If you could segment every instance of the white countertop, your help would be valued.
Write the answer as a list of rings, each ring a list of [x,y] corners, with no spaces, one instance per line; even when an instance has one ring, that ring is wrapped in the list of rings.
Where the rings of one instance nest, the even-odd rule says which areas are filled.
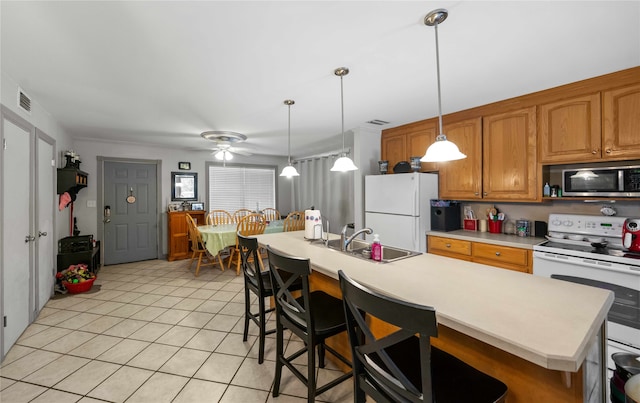
[[[310,258],[313,269],[335,279],[340,269],[354,279],[376,290],[401,299],[436,308],[438,323],[549,369],[575,372],[579,369],[613,302],[613,293],[605,290],[464,261],[430,254],[424,254],[390,263],[382,264],[353,257],[304,240],[302,231],[257,235],[260,245],[267,245],[288,255]]]
[[[463,240],[475,242],[479,242],[526,249],[533,249],[533,246],[546,241],[546,238],[528,237],[521,237],[514,235],[498,234],[494,233],[473,231],[460,230],[448,231],[450,232],[440,231],[428,231],[427,235],[443,237]]]

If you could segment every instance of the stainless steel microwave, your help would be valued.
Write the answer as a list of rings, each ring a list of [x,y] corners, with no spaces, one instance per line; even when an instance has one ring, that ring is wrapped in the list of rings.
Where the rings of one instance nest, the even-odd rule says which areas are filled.
[[[563,179],[562,186],[563,196],[604,197],[640,197],[640,165],[636,166],[606,167],[590,168],[566,169],[562,171]]]

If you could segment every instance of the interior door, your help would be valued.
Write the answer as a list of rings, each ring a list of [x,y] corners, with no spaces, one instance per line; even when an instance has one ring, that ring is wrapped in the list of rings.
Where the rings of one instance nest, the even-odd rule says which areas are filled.
[[[36,237],[36,263],[37,280],[36,307],[38,312],[43,308],[53,292],[55,270],[54,257],[54,245],[55,237],[54,233],[55,199],[56,192],[54,188],[55,182],[55,154],[54,141],[43,133],[36,129],[37,137],[36,144],[37,166],[36,189],[36,224],[34,236]]]
[[[6,318],[6,325],[3,329],[3,356],[9,350],[30,322],[30,315],[33,305],[33,277],[31,272],[32,262],[32,247],[34,238],[31,229],[31,170],[30,157],[32,129],[27,123],[3,110],[2,119],[2,130],[4,141],[2,164],[3,195],[2,200],[3,219],[2,228],[2,261],[3,265],[2,282],[2,302],[3,314]]]
[[[104,161],[104,201],[105,211],[109,206],[109,212],[104,221],[104,265],[123,263],[152,259],[158,258],[157,221],[157,185],[156,164]]]

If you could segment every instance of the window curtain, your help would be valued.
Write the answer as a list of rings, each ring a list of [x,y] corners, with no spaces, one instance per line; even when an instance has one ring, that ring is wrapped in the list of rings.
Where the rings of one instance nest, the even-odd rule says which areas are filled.
[[[344,224],[354,222],[354,208],[353,204],[354,194],[354,172],[331,172],[330,170],[338,156],[332,155],[295,161],[294,164],[300,175],[294,183],[293,189],[294,195],[294,205],[296,210],[305,210],[313,206],[320,211],[323,217],[329,219],[329,232],[338,234]]]

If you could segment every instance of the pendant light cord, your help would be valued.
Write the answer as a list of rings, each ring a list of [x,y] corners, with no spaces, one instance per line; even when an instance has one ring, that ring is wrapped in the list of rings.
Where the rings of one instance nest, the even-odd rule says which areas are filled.
[[[343,90],[343,77],[341,74],[340,78],[341,90],[341,112],[342,132],[342,138],[343,152],[343,156],[346,156],[345,147],[345,142],[344,121],[344,111]]]
[[[439,52],[438,29],[438,25],[437,21],[434,25],[435,31],[436,48],[437,82],[438,104],[439,127],[439,131],[438,136],[442,136],[443,134],[442,114],[441,101],[441,94],[440,71]]]
[[[288,107],[288,161],[289,165],[291,165],[291,161],[290,142],[290,137],[291,139],[290,132],[291,123],[290,120],[290,114],[291,104],[289,104]]]

